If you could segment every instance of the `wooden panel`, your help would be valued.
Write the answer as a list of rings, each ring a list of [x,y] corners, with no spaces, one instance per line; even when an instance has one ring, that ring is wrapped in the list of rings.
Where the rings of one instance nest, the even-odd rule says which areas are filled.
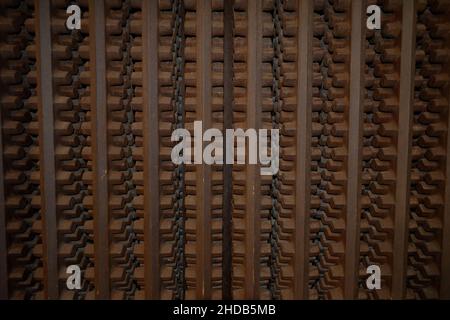
[[[309,253],[309,226],[310,204],[310,183],[311,141],[311,111],[312,89],[311,85],[312,77],[312,35],[313,23],[312,19],[313,11],[313,1],[305,0],[299,0],[298,21],[299,21],[298,40],[298,92],[299,106],[297,112],[297,122],[298,126],[296,147],[298,151],[296,169],[297,174],[296,185],[296,202],[298,207],[295,219],[296,239],[295,246],[296,250],[295,261],[295,288],[294,299],[307,299],[308,295]]]
[[[196,230],[197,239],[196,240],[197,250],[196,271],[197,290],[196,299],[211,299],[212,263],[211,250],[212,246],[211,223],[212,208],[211,204],[212,198],[211,189],[212,185],[211,180],[211,166],[204,163],[196,167],[197,181],[202,181],[201,185],[196,194],[198,207],[196,221],[197,225]],[[197,48],[196,72],[197,80],[196,86],[198,103],[196,116],[202,121],[203,128],[210,128],[212,123],[211,104],[211,36],[212,28],[210,24],[212,15],[211,0],[198,0],[196,13],[197,21],[197,30],[196,34]],[[203,157],[203,146],[200,151],[194,150],[196,158],[198,151]]]
[[[52,58],[51,37],[50,14],[50,1],[38,1],[38,14],[39,27],[38,31],[39,47],[38,65],[40,77],[39,87],[40,101],[40,122],[41,152],[42,165],[41,176],[42,206],[44,229],[44,247],[45,265],[44,270],[46,277],[46,294],[48,299],[55,299],[59,298],[58,285],[57,228],[55,173],[54,115],[53,108]]]
[[[320,1],[306,0],[286,1],[188,0],[158,1],[81,1],[81,30],[67,30],[64,1],[0,1],[0,83],[1,124],[0,153],[0,298],[25,299],[450,299],[450,228],[449,41],[448,0],[426,1]],[[210,141],[194,141],[194,122],[202,121],[202,133],[213,127],[226,136],[226,129],[279,129],[279,171],[271,175],[262,175],[260,157],[255,164],[248,164],[250,147],[266,148],[246,138],[246,158],[244,164],[206,164],[202,156]],[[174,129],[184,129],[192,135],[191,163],[175,163],[172,159]],[[76,263],[82,270],[82,289],[72,291],[65,286],[65,268]],[[367,5],[376,3],[381,9],[381,30],[366,28]],[[381,267],[381,290],[371,290],[366,284],[368,266]],[[224,155],[235,148],[225,144]]]
[[[402,24],[402,34],[401,49],[403,54],[401,59],[400,76],[399,118],[398,141],[396,196],[395,223],[394,250],[392,296],[395,299],[400,299],[405,297],[406,284],[405,284],[407,268],[406,261],[408,246],[407,234],[409,217],[410,170],[411,148],[411,133],[413,98],[413,90],[414,68],[415,24],[416,14],[414,1],[403,1]]]
[[[6,218],[6,212],[4,190],[4,178],[3,171],[4,173],[3,160],[3,147],[2,138],[3,134],[0,131],[0,154],[2,155],[0,158],[0,222],[0,279],[0,283],[5,284],[0,287],[0,299],[5,300],[8,298],[8,283],[7,254],[7,247]],[[2,115],[0,111],[0,123],[2,123]]]
[[[96,297],[99,299],[105,299],[109,297],[110,284],[109,275],[110,266],[109,257],[109,212],[108,207],[109,203],[108,190],[107,127],[108,116],[107,103],[106,75],[105,34],[105,5],[103,1],[89,1],[89,7],[90,13],[89,17],[90,34],[92,82],[91,84],[92,96],[93,139],[94,167],[94,182],[93,186],[94,206],[94,227],[95,267]]]
[[[158,6],[156,1],[145,1],[143,4],[143,66],[144,75],[143,80],[144,108],[143,113],[144,121],[144,201],[145,211],[144,242],[149,246],[144,250],[145,281],[146,299],[160,299],[160,286],[159,235],[160,209],[159,202],[160,193],[159,179],[155,178],[159,176],[159,164],[158,153],[153,151],[159,149],[158,104],[158,80],[157,76],[158,72]]]
[[[223,226],[222,261],[222,268],[223,288],[222,295],[223,299],[232,299],[232,194],[233,190],[232,177],[232,164],[224,164],[223,171],[223,183],[224,187],[223,200],[223,215],[222,222]],[[224,38],[223,49],[224,55],[223,78],[224,84],[223,95],[224,107],[223,126],[224,130],[232,128],[233,120],[233,52],[234,48],[233,39],[233,10],[234,0],[224,0],[224,16],[223,20],[224,28]],[[223,150],[225,155],[227,152],[227,145],[225,142]]]
[[[348,148],[349,148],[348,165],[347,198],[346,235],[345,280],[345,291],[344,295],[346,299],[355,299],[357,296],[357,289],[358,285],[357,281],[359,260],[359,247],[361,207],[360,199],[361,181],[362,149],[363,101],[364,103],[363,88],[363,77],[365,57],[364,45],[365,33],[365,1],[352,1],[352,16],[350,70],[350,95]]]
[[[260,174],[258,165],[249,165],[246,170],[246,199],[245,222],[246,229],[245,244],[245,299],[255,299],[259,297],[259,289],[260,267],[259,259],[260,253],[260,242],[259,238],[260,230]],[[247,120],[246,124],[247,128],[259,129],[261,111],[261,100],[260,96],[261,90],[260,76],[261,68],[261,30],[262,26],[261,17],[261,3],[256,1],[252,1],[248,3],[247,13],[248,17],[247,42],[248,55],[247,58],[248,67],[247,90]]]

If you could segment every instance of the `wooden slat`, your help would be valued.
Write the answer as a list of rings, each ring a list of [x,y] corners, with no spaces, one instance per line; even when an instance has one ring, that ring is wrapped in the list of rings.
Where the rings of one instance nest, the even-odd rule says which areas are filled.
[[[447,128],[447,136],[446,169],[445,192],[445,199],[446,199],[444,208],[443,225],[442,248],[442,252],[440,292],[440,299],[450,299],[450,128],[450,112],[448,112],[449,116]],[[448,99],[450,102],[450,93]],[[450,84],[449,86],[448,86],[450,91]],[[450,69],[448,72],[450,73]],[[450,111],[450,104],[449,109]]]
[[[158,1],[144,1],[143,4],[143,76],[143,101],[144,143],[144,205],[145,209],[144,224],[144,241],[145,245],[144,260],[145,295],[147,299],[160,299],[160,293],[159,231],[160,219],[159,217],[160,211],[159,168],[159,134],[158,83]]]
[[[0,104],[0,285],[0,300],[4,300],[8,299],[8,294],[9,285],[8,276],[8,259],[7,248],[8,250],[7,237],[6,227],[7,221],[7,215],[5,199],[5,185],[4,176],[5,174],[3,162],[4,151],[3,142],[3,112],[7,113],[4,109],[2,104]],[[0,56],[0,65],[4,65],[6,62]],[[0,35],[0,41],[3,43],[4,40],[3,35]],[[0,85],[3,86],[3,83],[0,82]],[[5,15],[1,15],[2,19]]]
[[[311,107],[312,103],[312,57],[313,11],[314,5],[312,0],[299,0],[298,11],[298,56],[297,60],[298,66],[298,78],[297,97],[298,101],[297,120],[297,132],[296,145],[297,153],[296,170],[297,174],[295,199],[297,208],[295,219],[295,257],[294,264],[295,268],[294,299],[308,299],[309,259],[309,225],[311,189],[311,121],[312,111]]]
[[[405,297],[406,287],[407,255],[408,241],[408,229],[410,206],[409,207],[410,195],[411,142],[412,138],[411,128],[412,124],[413,102],[415,67],[415,44],[416,14],[415,1],[403,0],[402,25],[401,55],[400,70],[399,107],[399,120],[396,171],[397,169],[395,221],[393,272],[392,295],[393,299],[400,299]]]
[[[443,217],[442,255],[441,272],[440,295],[441,299],[450,299],[450,103],[449,104],[447,113],[448,115],[447,136],[446,165],[445,194],[445,203]],[[444,71],[450,76],[450,34],[448,34],[446,40],[447,56],[447,60]],[[448,81],[447,86],[447,93],[448,101],[450,102],[450,84]],[[447,1],[447,17],[450,13],[450,1]],[[450,24],[449,20],[446,24]]]
[[[0,285],[0,300],[4,300],[8,299],[8,283],[9,285],[8,276],[8,266],[7,259],[8,261],[7,247],[8,249],[7,240],[6,226],[7,220],[7,216],[5,198],[5,184],[4,177],[5,173],[3,163],[4,150],[3,147],[3,107],[0,103],[0,283],[3,285]],[[5,61],[0,56],[0,65],[4,65]],[[4,41],[0,34],[0,41]],[[0,85],[4,85],[1,82]]]
[[[197,299],[211,299],[211,293],[212,280],[211,223],[211,166],[204,163],[196,166],[197,182],[201,184],[197,189],[198,210],[196,234],[197,233],[196,245],[197,249],[196,277],[197,281],[196,292]],[[211,0],[198,0],[197,3],[197,64],[197,93],[198,109],[201,113],[196,116],[202,120],[203,130],[211,128],[212,119],[211,116],[211,38],[211,20],[212,16],[211,7]]]
[[[232,284],[231,280],[232,274],[232,165],[224,162],[223,175],[224,192],[223,195],[223,212],[222,223],[223,227],[222,252],[222,299],[232,299]],[[225,0],[224,5],[224,68],[223,74],[224,80],[224,130],[232,128],[233,104],[233,10],[234,0]],[[224,141],[224,156],[227,152],[226,145]]]
[[[48,299],[55,299],[59,298],[58,285],[57,244],[57,225],[55,171],[54,117],[53,106],[52,67],[51,28],[50,0],[41,0],[36,2],[38,22],[37,41],[39,49],[37,58],[39,79],[38,85],[39,103],[40,103],[38,112],[40,129],[39,141],[40,147],[41,188],[42,200],[41,209],[43,224],[44,269],[45,283],[45,294]]]
[[[358,270],[360,241],[359,242],[360,232],[361,204],[360,202],[361,194],[362,155],[363,104],[364,98],[363,86],[364,80],[363,76],[365,60],[364,50],[365,38],[365,23],[366,18],[365,10],[366,8],[364,0],[352,1],[351,13],[351,49],[350,72],[350,94],[348,144],[347,191],[346,235],[345,246],[345,273],[344,296],[347,299],[357,299]]]
[[[259,257],[260,255],[260,225],[261,221],[260,216],[260,170],[259,165],[247,165],[246,180],[246,201],[245,222],[246,226],[245,245],[245,280],[244,284],[245,298],[250,299],[255,299],[259,298],[259,289],[260,267]],[[259,129],[261,118],[261,69],[262,57],[261,53],[262,49],[262,3],[259,1],[248,1],[248,18],[247,48],[248,52],[247,61],[248,78],[247,87],[247,128]]]
[[[7,217],[5,202],[5,196],[4,179],[3,154],[3,129],[2,110],[0,107],[0,283],[3,285],[0,285],[0,300],[4,300],[8,299],[8,286],[7,251],[6,221]]]
[[[89,0],[89,17],[90,33],[89,31],[91,54],[91,90],[92,98],[91,106],[93,131],[92,135],[94,159],[94,181],[93,185],[94,207],[94,251],[96,299],[107,299],[110,295],[109,291],[110,287],[109,274],[110,266],[109,261],[108,194],[107,137],[107,105],[106,72],[105,31],[105,5],[103,0]]]

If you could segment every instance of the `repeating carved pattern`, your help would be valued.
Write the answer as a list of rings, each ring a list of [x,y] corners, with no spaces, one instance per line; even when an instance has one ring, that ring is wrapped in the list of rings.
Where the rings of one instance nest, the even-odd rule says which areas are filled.
[[[372,1],[382,8],[384,30],[374,30],[366,34],[365,96],[364,105],[364,120],[362,178],[363,182],[361,197],[362,204],[360,238],[361,242],[360,253],[360,270],[359,292],[360,298],[381,298],[386,299],[390,297],[389,289],[391,285],[393,249],[393,233],[395,214],[396,159],[397,155],[396,145],[398,132],[399,88],[400,71],[399,66],[400,53],[401,27],[399,18],[401,14],[401,4],[386,5],[380,2]],[[368,290],[366,284],[366,268],[371,265],[379,265],[382,272],[382,290]]]
[[[186,261],[186,184],[187,180],[186,165],[175,166],[171,161],[170,155],[171,149],[175,144],[169,140],[173,130],[184,127],[187,120],[187,114],[185,110],[187,95],[186,80],[188,72],[186,62],[196,57],[192,53],[195,49],[195,43],[186,39],[185,30],[192,30],[195,25],[191,19],[188,27],[186,9],[183,1],[168,1],[160,3],[160,27],[159,31],[160,39],[160,69],[161,75],[159,105],[160,114],[161,156],[161,207],[162,211],[161,222],[161,261],[162,297],[182,299],[185,295],[186,283],[186,275],[185,271]],[[185,58],[189,51],[192,54]]]
[[[1,66],[0,79],[2,87],[0,98],[2,117],[3,150],[4,184],[5,214],[8,263],[8,282],[0,285],[10,287],[9,297],[15,299],[43,299],[43,250],[42,235],[43,231],[42,220],[40,186],[39,130],[37,85],[37,81],[35,12],[33,4],[28,1],[9,1],[2,9],[0,31],[0,52]]]
[[[450,27],[448,17],[448,3],[436,1],[421,1],[417,7],[416,68],[414,99],[411,180],[410,214],[408,247],[408,265],[407,298],[422,298],[433,299],[439,297],[440,266],[442,247],[450,245],[442,242],[442,230],[444,213],[446,160],[446,145],[448,127],[449,87],[449,40]]]
[[[415,0],[414,5],[407,1],[369,0],[362,2],[347,0],[94,0],[4,0],[0,2],[0,164],[0,200],[0,250],[6,239],[6,252],[0,252],[0,298],[19,299],[147,299],[293,299],[301,296],[307,299],[391,299],[397,295],[409,299],[438,299],[450,296],[444,280],[450,278],[450,244],[444,242],[449,232],[449,152],[450,28],[448,0]],[[279,172],[270,176],[260,174],[261,163],[248,165],[250,138],[246,138],[246,164],[236,163],[224,170],[223,164],[194,163],[194,150],[190,163],[176,164],[171,160],[173,130],[186,129],[194,140],[194,121],[203,121],[203,131],[214,127],[225,136],[225,129],[279,129]],[[381,30],[356,30],[360,21],[366,27],[366,5],[378,5],[381,10]],[[367,289],[367,268],[373,264],[381,267],[381,290]],[[66,285],[68,265],[78,265],[81,270],[81,289],[71,290]],[[81,29],[69,30],[66,25],[68,5],[81,7]],[[353,112],[360,114],[361,128],[355,133]],[[411,143],[411,150],[404,164],[398,162]],[[54,157],[54,169],[44,165]],[[53,133],[54,143],[42,137]],[[410,118],[399,116],[411,108]],[[202,153],[210,141],[201,141]],[[53,110],[52,119],[42,111]],[[52,94],[40,81],[51,85]],[[51,79],[45,79],[48,70],[52,70]],[[56,265],[57,275],[48,274]],[[272,152],[269,138],[266,153]]]
[[[247,19],[247,4],[242,1],[235,3],[234,10],[234,33],[233,44],[234,48],[233,63],[233,122],[236,128],[245,128],[245,123],[247,115],[247,75],[246,62],[248,58],[247,51],[248,40],[247,35],[248,22]],[[233,228],[232,237],[233,241],[232,246],[232,280],[233,298],[238,299],[244,297],[245,265],[245,217],[246,200],[245,196],[246,186],[246,170],[244,166],[233,165],[233,194],[232,199],[233,208],[232,217],[233,221],[232,228]]]
[[[89,46],[89,38],[87,33],[77,30],[69,31],[66,27],[66,3],[56,4],[52,12],[51,24],[52,34],[55,40],[52,44],[54,100],[55,136],[56,188],[58,239],[58,264],[60,275],[60,298],[65,299],[76,299],[93,298],[94,288],[92,273],[93,269],[93,225],[92,198],[91,118],[90,95]],[[66,280],[66,268],[70,265],[78,265],[82,271],[83,278],[81,290],[74,291],[68,290],[65,284]],[[86,23],[89,16],[85,5],[82,23]]]
[[[261,236],[263,243],[261,247],[262,254],[267,261],[268,271],[262,270],[261,279],[270,292],[263,291],[261,295],[265,298],[280,299],[293,298],[293,277],[294,232],[293,225],[295,213],[294,185],[296,151],[294,147],[295,143],[295,122],[297,98],[296,94],[297,76],[296,34],[297,27],[297,7],[293,2],[276,0],[265,3],[263,18],[263,50],[268,53],[263,58],[262,108],[263,128],[280,129],[280,171],[269,179],[262,181],[262,213]],[[270,249],[266,247],[268,242]]]
[[[137,93],[143,89],[137,87],[142,81],[142,63],[134,60],[131,51],[134,40],[132,20],[136,14],[132,9],[129,1],[123,1],[116,4],[112,3],[106,5],[106,37],[107,59],[106,63],[108,122],[108,165],[110,232],[110,251],[112,299],[132,299],[139,289],[137,270],[143,260],[139,261],[139,252],[143,252],[141,244],[143,239],[142,228],[142,216],[135,210],[139,205],[139,200],[133,175],[138,175],[142,168],[142,162],[138,152],[142,152],[142,148],[134,148],[140,144],[139,138],[135,134],[138,126],[142,127],[141,113],[139,111],[140,104],[136,103]]]
[[[350,27],[348,1],[324,1],[315,5],[313,51],[314,57],[312,135],[311,217],[310,270],[310,297],[319,299],[343,297],[344,249],[345,233],[346,191],[347,171],[345,166],[347,158],[347,151],[349,88],[349,33]]]

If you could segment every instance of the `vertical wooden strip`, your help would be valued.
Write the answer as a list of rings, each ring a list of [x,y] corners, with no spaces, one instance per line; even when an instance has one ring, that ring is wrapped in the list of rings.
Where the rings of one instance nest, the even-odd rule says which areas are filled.
[[[144,259],[144,273],[145,293],[146,299],[160,299],[160,291],[159,234],[160,191],[159,186],[159,121],[158,98],[158,47],[159,43],[158,34],[158,2],[143,0],[143,15],[143,94],[144,150],[144,210],[145,214],[144,219],[144,242],[145,246]]]
[[[247,165],[246,180],[246,206],[245,219],[246,223],[245,246],[245,298],[250,299],[259,299],[259,283],[260,263],[259,259],[260,241],[260,225],[261,221],[260,216],[260,170],[258,165]],[[248,28],[247,39],[248,43],[247,48],[248,52],[247,63],[248,76],[247,91],[247,128],[259,129],[261,116],[261,89],[262,37],[262,5],[261,1],[248,1]]]
[[[447,134],[446,167],[445,194],[445,201],[443,221],[443,225],[442,248],[441,276],[440,293],[440,299],[450,299],[450,104],[449,106],[448,117]],[[450,102],[450,93],[449,91],[448,99]],[[450,84],[448,85],[450,92]],[[447,68],[449,73],[450,74],[449,68]]]
[[[109,291],[110,287],[109,279],[110,267],[109,263],[108,210],[108,179],[107,156],[107,106],[106,101],[107,97],[106,80],[105,24],[105,5],[103,0],[89,0],[89,13],[91,61],[91,72],[93,72],[91,85],[92,91],[92,103],[91,107],[93,128],[94,178],[93,186],[94,206],[94,253],[96,298],[101,299],[107,299],[110,295]]]
[[[232,299],[232,207],[232,165],[224,162],[223,175],[224,192],[223,195],[223,218],[222,222],[223,226],[222,249],[222,299]],[[224,85],[224,130],[232,128],[233,86],[233,10],[234,0],[225,0],[224,5],[224,69],[223,73]],[[226,145],[224,142],[224,156],[227,152]]]
[[[2,111],[0,108],[0,285],[0,300],[4,300],[8,299],[8,281],[7,258],[8,258],[7,251],[7,242],[6,225],[6,221],[7,217],[5,200],[4,175],[5,174],[3,164],[3,132],[2,128],[3,124],[2,115]]]
[[[363,108],[364,96],[363,87],[364,81],[363,76],[365,60],[364,50],[365,38],[365,0],[352,1],[351,13],[351,49],[350,72],[350,96],[349,117],[347,179],[347,200],[345,254],[345,278],[344,297],[347,299],[353,299],[357,298],[357,290],[360,240],[361,192],[362,156],[362,144]]]
[[[6,173],[4,170],[3,159],[4,155],[3,138],[3,112],[5,112],[2,104],[0,102],[0,285],[0,300],[4,300],[8,299],[9,295],[8,291],[9,287],[8,270],[8,252],[7,254],[8,245],[7,243],[8,239],[6,230],[7,218],[7,213],[5,199],[5,182],[4,177]],[[0,57],[0,64],[3,65],[7,62]],[[3,35],[0,34],[0,41],[3,43],[4,40]],[[0,8],[3,9],[3,5]],[[1,83],[0,81],[0,85],[4,85]]]
[[[212,246],[211,225],[211,166],[204,163],[196,167],[197,182],[201,183],[197,190],[197,196],[199,208],[197,219],[197,237],[196,241],[197,249],[196,277],[197,281],[196,292],[197,299],[211,299],[212,261],[212,254],[211,250]],[[211,39],[212,15],[211,0],[197,0],[197,40],[197,92],[199,116],[201,118],[204,130],[211,128],[212,119],[211,114]]]
[[[39,118],[40,132],[39,136],[40,152],[41,162],[40,162],[42,203],[41,210],[44,230],[43,235],[44,261],[45,292],[47,299],[57,299],[59,295],[58,289],[57,242],[56,190],[55,180],[54,125],[52,74],[51,22],[50,5],[50,0],[36,1],[38,22],[37,41],[39,47],[38,52],[38,69],[39,79],[38,83],[39,101],[40,105],[38,114]]]
[[[297,153],[296,170],[297,174],[296,185],[296,192],[295,196],[297,209],[295,219],[295,228],[296,232],[295,245],[295,258],[294,262],[295,268],[294,299],[308,299],[309,261],[309,223],[310,209],[311,151],[312,79],[312,69],[313,63],[312,58],[313,10],[314,6],[312,0],[299,0],[298,11],[298,56],[297,60],[298,66],[298,78],[297,97],[298,101],[297,120],[297,136],[296,145]]]
[[[7,247],[8,249],[7,240],[6,226],[7,220],[7,215],[5,199],[5,184],[4,177],[5,173],[3,163],[4,150],[3,147],[3,120],[2,116],[3,112],[3,107],[0,103],[0,285],[0,300],[4,300],[8,299],[8,288],[9,284],[8,277],[8,266],[7,259],[8,261]],[[5,61],[0,57],[0,64],[4,65]],[[0,41],[4,42],[3,41],[3,37],[0,37]]]
[[[393,272],[392,297],[395,299],[401,299],[405,297],[406,287],[407,256],[408,242],[408,229],[410,205],[410,179],[411,157],[412,133],[411,128],[412,124],[415,62],[415,46],[416,12],[415,1],[403,0],[402,19],[401,60],[400,66],[399,119],[397,154],[398,154],[396,166],[397,173],[396,194],[395,221]]]
[[[445,194],[445,203],[443,217],[442,253],[440,295],[441,299],[450,299],[450,81],[447,81],[447,97],[449,104],[447,111],[448,120],[447,129],[447,134],[446,167]],[[448,34],[446,39],[447,59],[444,72],[450,77],[450,34]],[[447,14],[450,14],[450,0],[447,3]],[[450,20],[446,22],[449,24]]]

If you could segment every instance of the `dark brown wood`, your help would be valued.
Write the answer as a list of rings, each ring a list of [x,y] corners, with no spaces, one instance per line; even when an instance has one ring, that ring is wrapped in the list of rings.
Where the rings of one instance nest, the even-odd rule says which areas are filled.
[[[230,299],[293,298],[297,299],[324,298],[450,298],[450,110],[450,94],[447,26],[448,0],[382,2],[382,31],[370,31],[365,27],[367,0],[341,1],[294,0],[290,1],[132,1],[130,5],[102,0],[81,5],[84,18],[81,33],[66,31],[62,4],[49,0],[33,1],[17,6],[12,1],[1,2],[4,21],[0,25],[0,101],[0,299],[15,298],[148,298]],[[253,129],[281,126],[280,175],[261,178],[260,165],[223,165],[223,185],[219,185],[220,168],[202,163],[172,166],[170,162],[170,133],[176,127],[190,128],[197,119],[203,122],[203,131],[211,127]],[[64,268],[78,257],[88,262],[81,291],[65,290]],[[372,291],[364,286],[364,265],[382,264],[382,290]],[[222,186],[223,192],[222,222],[216,214]],[[219,99],[223,79],[223,123]],[[435,260],[415,259],[415,251]],[[120,9],[130,13],[121,20]],[[130,258],[130,266],[119,261]]]
[[[443,217],[442,244],[442,254],[440,292],[440,298],[450,300],[450,82],[447,80],[447,95],[449,103],[447,114],[448,118],[446,144],[447,142],[446,153],[445,199],[445,203]],[[448,34],[446,39],[447,57],[444,72],[450,75],[450,34]],[[450,1],[447,1],[446,12],[448,17],[450,13]]]
[[[362,150],[363,105],[364,101],[364,80],[363,76],[365,60],[364,48],[365,42],[365,8],[366,10],[365,1],[353,1],[351,7],[351,39],[350,80],[350,101],[348,127],[349,125],[348,138],[347,191],[347,200],[345,254],[345,278],[344,297],[347,299],[353,299],[357,298],[358,272],[360,245],[359,236],[360,238],[361,198]]]
[[[158,77],[158,32],[158,5],[157,1],[143,1],[143,63],[144,67],[143,80],[143,93],[144,105],[143,109],[144,119],[144,203],[145,210],[144,225],[144,242],[146,246],[144,254],[144,265],[145,295],[147,299],[160,299],[160,265],[159,256],[160,246],[159,233],[160,215],[159,152],[159,138]]]
[[[222,295],[223,299],[232,299],[232,207],[232,165],[224,162],[223,173],[224,194],[223,192],[223,213],[222,263],[222,284],[223,282]],[[233,10],[234,0],[224,0],[224,69],[223,73],[224,85],[224,129],[232,129],[233,85]],[[224,143],[224,155],[226,155],[227,149],[225,140]]]
[[[211,229],[211,217],[212,213],[211,208],[211,166],[204,163],[196,166],[197,182],[200,184],[196,194],[198,203],[197,220],[197,237],[196,241],[197,251],[196,277],[197,281],[196,294],[198,299],[211,299],[212,273],[212,261],[211,250],[212,246]],[[211,128],[212,119],[211,114],[211,23],[210,25],[212,15],[211,6],[211,0],[197,0],[197,7],[197,95],[199,118],[201,118],[204,130]]]
[[[2,284],[0,287],[0,300],[4,300],[8,299],[8,276],[7,257],[8,259],[7,250],[7,245],[6,222],[7,216],[5,202],[4,174],[3,157],[3,146],[2,139],[3,141],[2,115],[2,111],[0,108],[0,283]]]
[[[294,299],[308,299],[309,261],[309,232],[311,167],[311,115],[312,111],[311,107],[312,99],[312,62],[313,2],[312,0],[299,0],[298,24],[298,56],[297,60],[298,80],[297,94],[299,106],[297,112],[297,138],[296,145],[297,153],[296,170],[297,174],[295,195],[297,208],[295,219],[295,228],[296,230],[295,245],[294,276],[295,274],[294,293]]]
[[[109,255],[109,229],[108,224],[109,220],[108,199],[107,132],[107,106],[106,99],[107,95],[106,80],[105,29],[105,4],[103,0],[89,0],[89,13],[91,60],[92,75],[91,90],[91,110],[93,114],[92,120],[93,128],[92,136],[94,159],[94,181],[93,185],[94,207],[94,238],[95,250],[94,254],[96,295],[97,299],[107,299],[110,295],[110,283],[109,274],[110,270]]]
[[[261,222],[260,213],[260,170],[259,165],[248,165],[246,175],[246,207],[245,218],[246,224],[245,247],[245,277],[244,290],[246,299],[259,299],[259,294],[260,262],[259,263],[260,251],[260,226]],[[259,129],[261,120],[261,83],[262,43],[262,3],[259,1],[249,1],[247,10],[248,18],[247,45],[248,52],[247,61],[247,128]]]
[[[4,106],[0,105],[0,283],[2,284],[0,287],[0,300],[4,300],[8,299],[8,290],[9,286],[8,271],[8,259],[7,248],[8,248],[6,227],[7,219],[7,215],[5,199],[5,180],[4,182],[5,169],[3,163],[4,152],[3,137],[3,107]],[[3,65],[6,63],[0,56],[0,64]],[[0,39],[3,43],[3,36],[4,35],[0,34]],[[0,82],[0,85],[3,86],[3,83]]]
[[[410,199],[410,184],[411,150],[412,132],[411,132],[413,108],[414,76],[415,72],[415,52],[416,8],[415,1],[403,0],[401,51],[399,101],[400,108],[399,113],[398,144],[396,192],[395,222],[393,271],[392,296],[395,300],[405,298],[406,282],[407,260],[408,238],[408,227],[410,207],[409,203]]]
[[[38,89],[40,108],[39,106],[40,142],[41,162],[40,166],[41,180],[41,208],[43,223],[44,271],[45,281],[45,294],[48,299],[59,299],[58,278],[59,274],[58,270],[57,241],[57,225],[55,171],[54,116],[53,108],[52,59],[50,12],[50,0],[43,0],[41,1],[36,1],[36,7],[38,11],[38,29],[37,33],[39,50],[37,59],[39,78]]]
[[[450,112],[448,112],[449,118],[447,128],[447,148],[446,169],[445,192],[445,203],[443,215],[442,246],[442,252],[440,292],[441,299],[450,299],[450,155]],[[450,86],[448,86],[449,90],[450,92]],[[449,100],[450,102],[450,93],[449,96]],[[450,69],[448,68],[450,74]],[[450,62],[448,65],[450,66]],[[450,105],[449,108],[450,111]]]

